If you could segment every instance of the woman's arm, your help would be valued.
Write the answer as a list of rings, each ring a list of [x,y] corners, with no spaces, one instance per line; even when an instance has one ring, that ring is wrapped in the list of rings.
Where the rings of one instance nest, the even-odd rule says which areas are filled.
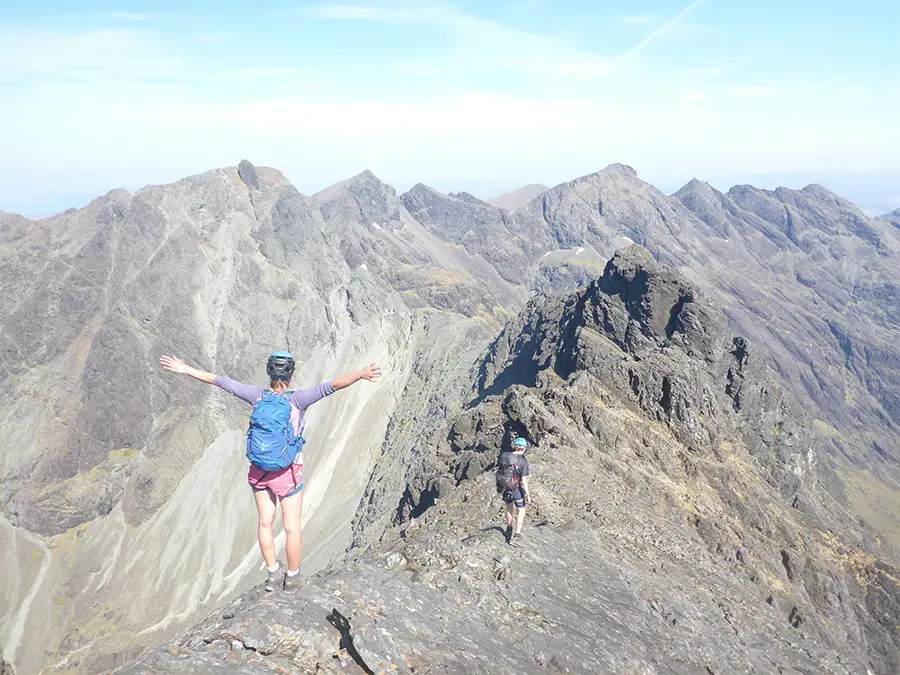
[[[364,379],[372,382],[377,381],[381,374],[381,368],[373,362],[366,367],[362,369],[335,379],[331,383],[332,388],[336,391],[349,387],[359,381]]]
[[[186,365],[182,360],[177,357],[164,355],[159,358],[160,366],[166,370],[180,374],[186,374],[193,378],[209,384],[214,384],[216,378],[215,374],[200,370]]]
[[[311,389],[298,390],[293,393],[291,400],[294,405],[301,409],[305,409],[313,404],[338,390],[346,388],[363,379],[371,381],[377,381],[381,374],[381,370],[374,362],[363,369],[338,378],[330,382],[325,382]]]

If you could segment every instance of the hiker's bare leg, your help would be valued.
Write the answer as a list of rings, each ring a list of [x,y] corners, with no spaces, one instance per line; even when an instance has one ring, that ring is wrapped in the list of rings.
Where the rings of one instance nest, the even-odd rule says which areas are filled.
[[[506,521],[507,527],[512,527],[513,521],[513,516],[514,506],[511,502],[506,505]]]
[[[520,534],[524,522],[525,514],[525,506],[517,509],[517,516],[515,530],[515,534]]]
[[[301,527],[302,503],[303,495],[302,491],[281,499],[282,513],[282,519],[286,537],[287,562],[289,571],[296,571],[299,567],[303,549]]]
[[[258,511],[258,538],[260,549],[267,567],[271,568],[276,565],[276,555],[273,530],[277,504],[275,496],[268,490],[253,491]]]

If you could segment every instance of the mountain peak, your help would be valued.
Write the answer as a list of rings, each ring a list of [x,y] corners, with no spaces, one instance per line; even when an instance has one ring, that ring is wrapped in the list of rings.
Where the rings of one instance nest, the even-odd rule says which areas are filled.
[[[448,204],[460,202],[492,211],[497,211],[497,207],[467,192],[445,193],[423,183],[417,183],[400,197],[410,213],[425,204],[434,204],[441,203]]]
[[[821,200],[856,209],[857,207],[827,188],[820,184],[813,183],[808,185],[803,188],[799,192],[805,195]]]
[[[366,169],[347,180],[347,183],[354,185],[371,185],[383,188],[395,194],[397,192],[389,185],[376,176],[370,169]]]
[[[649,185],[641,179],[640,179],[635,169],[630,166],[619,163],[613,163],[600,170],[593,173],[585,175],[562,185],[571,185],[585,182],[598,183],[608,183],[608,182],[635,187],[644,187]]]
[[[485,214],[488,219],[502,220],[501,212],[499,208],[466,192],[462,192],[446,194],[422,183],[418,183],[400,197],[403,204],[412,215],[428,213],[435,217],[439,213],[443,214],[438,220],[445,220],[448,215],[452,213],[454,218],[460,218],[462,213],[474,214],[478,213]]]
[[[549,190],[547,186],[535,183],[526,185],[499,195],[490,198],[485,201],[490,204],[508,211],[514,211],[524,206]]]
[[[450,197],[473,204],[486,204],[487,202],[467,192],[462,191],[455,193],[449,193]]]
[[[314,194],[312,198],[319,205],[336,200],[349,192],[379,193],[388,198],[396,196],[396,190],[391,186],[383,182],[370,169],[366,169],[362,172],[328,187]]]
[[[629,165],[622,163],[613,163],[608,165],[605,170],[607,171],[619,173],[629,174],[635,177],[638,175],[635,169]]]
[[[378,178],[370,170],[366,169],[357,175],[331,186],[312,196],[327,222],[361,223],[382,226],[386,223],[400,221],[399,205],[395,189]]]
[[[695,177],[686,183],[678,192],[687,191],[695,191],[699,190],[705,192],[713,189],[708,183]]]
[[[697,178],[693,178],[672,195],[676,198],[683,201],[686,197],[691,195],[701,197],[714,197],[719,199],[725,195],[714,188],[708,183]]]

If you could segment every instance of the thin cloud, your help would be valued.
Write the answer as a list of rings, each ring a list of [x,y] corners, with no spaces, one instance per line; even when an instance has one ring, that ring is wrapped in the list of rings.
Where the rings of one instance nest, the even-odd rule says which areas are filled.
[[[721,67],[708,67],[706,68],[699,68],[681,69],[676,71],[675,74],[682,77],[697,79],[707,79],[721,77],[727,71]]]
[[[654,42],[679,29],[686,18],[703,4],[704,0],[694,0],[672,18],[666,21],[654,30],[642,40],[637,45],[621,55],[618,60],[625,61],[632,59],[638,55]]]
[[[733,98],[746,100],[751,99],[759,99],[772,98],[778,95],[778,90],[773,86],[757,84],[748,84],[750,85],[733,86],[729,88],[729,93]]]
[[[166,54],[156,42],[154,32],[135,29],[104,29],[72,33],[50,30],[23,31],[19,30],[0,31],[0,41],[8,48],[0,52],[0,78],[8,82],[19,82],[32,85],[46,80],[81,81],[97,82],[118,80],[131,82],[168,80],[177,77],[185,64],[181,58]]]
[[[169,19],[172,15],[163,14],[147,13],[120,11],[111,11],[104,13],[104,16],[109,19],[121,21],[138,22],[145,22]]]
[[[776,99],[787,102],[806,102],[818,99],[827,99],[831,101],[843,97],[851,99],[857,96],[863,96],[864,92],[860,89],[854,88],[848,93],[847,88],[840,80],[830,79],[823,80],[785,80],[755,81],[743,83],[734,83],[727,85],[724,89],[724,93],[732,99],[740,101],[747,101]]]
[[[235,40],[235,35],[227,32],[203,32],[195,35],[194,40],[203,45],[210,46],[217,46],[230,43]]]
[[[686,103],[709,103],[717,100],[718,96],[714,92],[707,90],[701,90],[686,90],[679,93],[679,100],[680,100]]]
[[[644,14],[646,15],[637,15],[627,16],[622,18],[623,23],[639,25],[643,25],[655,23],[658,19],[653,15]]]
[[[694,0],[675,16],[664,22],[634,47],[615,57],[572,46],[558,37],[514,28],[467,13],[453,3],[436,0],[432,2],[384,4],[318,4],[287,11],[293,15],[300,15],[325,20],[349,20],[397,23],[437,24],[443,27],[457,41],[447,54],[433,58],[406,60],[393,65],[395,72],[408,75],[443,75],[459,73],[462,68],[484,73],[488,70],[524,72],[531,75],[561,78],[595,78],[613,75],[616,65],[634,58],[655,41],[684,27],[686,17],[699,7],[705,0]],[[651,15],[635,15],[624,19],[631,23],[644,24],[656,21]]]
[[[307,6],[293,9],[275,11],[276,16],[303,16],[326,20],[354,20],[393,23],[437,23],[447,19],[449,15],[443,6],[423,4],[419,6],[412,5],[408,6],[399,5],[393,6],[354,4],[324,4]]]
[[[416,76],[457,74],[464,71],[513,71],[559,77],[593,77],[610,75],[613,61],[604,55],[573,47],[557,37],[514,28],[465,12],[452,2],[429,2],[388,4],[320,4],[288,10],[290,15],[311,17],[324,20],[367,21],[386,23],[432,24],[443,28],[453,41],[447,53],[433,58],[406,59],[393,64],[391,69],[399,74]]]
[[[379,5],[365,4],[315,5],[292,10],[293,14],[328,20],[358,20],[388,23],[411,23],[439,25],[454,39],[448,52],[438,57],[402,60],[393,64],[392,69],[399,74],[419,76],[430,75],[450,75],[464,71],[513,71],[542,76],[566,77],[602,77],[612,73],[612,60],[604,55],[574,47],[554,36],[517,29],[467,13],[454,4],[447,1],[411,4]]]

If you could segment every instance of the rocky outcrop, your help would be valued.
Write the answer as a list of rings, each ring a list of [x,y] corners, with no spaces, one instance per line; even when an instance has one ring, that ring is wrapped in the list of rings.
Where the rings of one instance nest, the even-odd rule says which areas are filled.
[[[313,578],[295,596],[247,594],[167,648],[148,653],[118,672],[243,672],[343,670],[354,672],[663,672],[895,672],[900,645],[893,620],[900,597],[896,570],[871,554],[878,545],[822,487],[817,443],[765,366],[764,352],[728,331],[724,318],[692,285],[637,246],[618,252],[596,282],[568,296],[536,298],[499,336],[473,374],[473,402],[414,443],[399,508],[389,510],[390,489],[367,490],[366,509],[393,512],[393,524],[376,540],[360,535],[374,527],[372,519],[357,521],[357,545],[338,566]],[[532,440],[533,500],[522,547],[506,547],[491,468],[515,432]]]

